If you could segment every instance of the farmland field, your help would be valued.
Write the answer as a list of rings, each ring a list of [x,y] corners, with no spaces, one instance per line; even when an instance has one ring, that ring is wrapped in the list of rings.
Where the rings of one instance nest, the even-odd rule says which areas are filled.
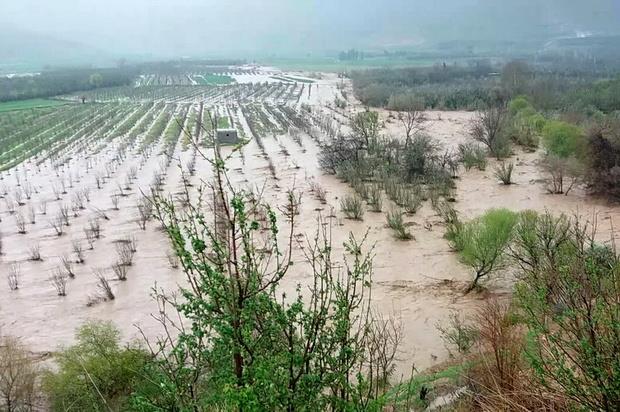
[[[350,231],[374,247],[373,301],[385,314],[398,313],[404,332],[398,374],[407,374],[412,363],[421,370],[449,359],[436,326],[453,312],[470,313],[479,305],[479,297],[461,293],[471,279],[471,271],[461,262],[444,237],[445,224],[432,205],[433,199],[424,198],[404,215],[404,225],[410,233],[409,240],[398,240],[386,223],[385,214],[399,202],[387,192],[388,182],[361,182],[325,173],[318,161],[322,141],[348,129],[353,116],[366,110],[353,96],[352,85],[333,74],[323,73],[320,80],[307,80],[310,73],[272,73],[265,69],[214,75],[142,76],[135,86],[97,89],[78,94],[86,97],[86,103],[59,105],[61,101],[29,101],[0,105],[0,232],[2,236],[1,273],[16,274],[18,288],[0,287],[2,322],[18,333],[34,351],[45,352],[73,341],[74,330],[90,318],[114,320],[127,340],[139,337],[136,324],[150,337],[162,331],[150,315],[158,308],[151,295],[154,287],[171,293],[186,281],[161,226],[147,213],[144,195],[156,191],[184,205],[202,183],[213,179],[213,127],[209,119],[217,119],[216,128],[234,127],[246,144],[239,148],[221,147],[233,184],[262,193],[265,200],[280,212],[292,187],[303,197],[294,233],[299,239],[317,229],[317,215],[327,221],[339,256]],[[486,169],[461,171],[453,192],[446,196],[464,218],[474,218],[493,206],[535,210],[599,215],[601,238],[619,237],[607,223],[620,220],[620,209],[586,196],[579,188],[566,197],[547,195],[538,165],[540,151],[515,153],[517,169],[512,186],[500,186],[493,174],[494,159]],[[437,141],[443,151],[452,151],[465,142],[475,111],[429,111],[426,132]],[[343,199],[376,187],[384,205],[365,203],[363,218],[351,220],[342,210]],[[283,280],[282,288],[290,294],[310,279],[304,265],[294,265]],[[388,110],[378,109],[382,135],[401,136],[403,127]],[[509,271],[486,285],[496,294],[506,294],[514,281]],[[70,274],[61,297],[53,277],[60,272]],[[295,243],[292,258],[295,263],[304,261],[304,242]],[[110,287],[113,298],[102,293],[102,278]],[[347,102],[343,109],[334,104],[335,97]],[[60,96],[65,101],[76,101],[77,95]]]
[[[0,102],[0,112],[4,112],[16,110],[30,109],[39,108],[52,107],[66,104],[66,102],[61,101],[57,100],[41,99],[30,99],[28,100],[15,101],[5,102]]]

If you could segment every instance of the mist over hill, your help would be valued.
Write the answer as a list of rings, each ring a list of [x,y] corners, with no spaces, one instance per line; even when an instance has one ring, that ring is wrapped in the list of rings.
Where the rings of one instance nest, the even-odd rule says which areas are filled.
[[[506,50],[506,44],[515,50],[534,50],[555,39],[619,34],[620,3],[610,0],[577,1],[573,0],[550,0],[543,3],[533,0],[518,0],[507,2],[488,0],[449,0],[437,2],[394,0],[373,3],[350,0],[334,1],[293,2],[284,0],[223,2],[190,0],[146,0],[93,2],[84,0],[65,0],[53,1],[23,0],[4,4],[0,17],[0,59],[4,64],[49,63],[108,64],[121,57],[140,59],[190,57],[239,57],[323,55],[351,48],[367,50],[419,50],[461,48],[473,50]]]

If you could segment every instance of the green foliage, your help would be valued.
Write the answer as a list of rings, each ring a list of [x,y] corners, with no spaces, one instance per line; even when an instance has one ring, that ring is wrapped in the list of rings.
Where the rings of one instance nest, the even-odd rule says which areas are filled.
[[[363,220],[364,210],[363,201],[359,196],[345,195],[341,200],[341,210],[347,218],[355,220]]]
[[[455,348],[458,354],[467,354],[475,343],[478,334],[476,328],[464,321],[462,316],[456,311],[450,314],[446,325],[439,324],[436,326],[441,336],[449,351]]]
[[[452,240],[453,247],[459,251],[461,261],[474,270],[474,279],[467,291],[473,290],[477,286],[480,279],[487,276],[502,267],[505,262],[505,252],[511,240],[514,227],[518,220],[518,214],[506,209],[490,209],[481,216],[469,222],[465,223]]]
[[[410,240],[413,236],[404,224],[403,215],[402,211],[398,209],[395,209],[387,212],[386,217],[388,227],[393,230],[394,234],[397,239],[404,240]]]
[[[547,122],[542,131],[543,143],[548,152],[561,158],[566,158],[577,155],[581,147],[583,147],[583,131],[578,127],[562,121],[551,120]]]
[[[391,346],[376,327],[380,323],[368,310],[372,269],[372,256],[364,251],[364,244],[351,235],[344,245],[346,253],[341,274],[333,263],[330,229],[318,221],[316,234],[303,249],[313,278],[308,293],[300,287],[289,296],[281,295],[280,282],[290,266],[296,213],[286,212],[289,243],[282,249],[276,214],[268,205],[226,183],[224,159],[215,162],[216,222],[201,213],[200,196],[180,211],[172,200],[157,198],[155,209],[170,238],[188,280],[188,286],[182,289],[182,299],[173,303],[161,297],[160,302],[169,302],[191,326],[179,331],[179,339],[162,343],[161,349],[168,356],[159,356],[146,370],[150,384],[142,387],[133,395],[133,409],[145,411],[166,410],[380,410],[392,367],[390,361],[379,367],[377,355]]]
[[[458,148],[460,161],[462,162],[466,170],[469,170],[474,167],[482,171],[486,169],[487,161],[486,155],[486,151],[479,145],[474,143],[467,143],[465,144],[459,144]]]
[[[120,342],[120,333],[111,323],[101,322],[90,322],[78,329],[76,336],[77,344],[58,352],[55,358],[59,369],[47,371],[42,378],[42,386],[50,400],[52,410],[63,411],[67,410],[96,411],[122,410],[128,408],[129,395],[139,384],[142,370],[149,358],[145,351],[135,346],[121,347]]]
[[[556,218],[548,214],[538,216],[531,214],[516,230],[517,235],[513,252],[522,269],[522,280],[517,287],[516,299],[521,309],[521,317],[529,332],[526,353],[538,382],[550,392],[559,392],[561,396],[569,400],[575,410],[589,410],[612,411],[620,404],[620,361],[617,350],[620,344],[620,312],[617,305],[620,300],[620,259],[610,247],[596,244],[590,235],[592,227],[562,216]]]
[[[514,164],[512,162],[507,165],[505,162],[501,162],[499,166],[495,170],[495,175],[497,179],[501,181],[504,185],[508,185],[512,184],[512,173],[514,168]]]
[[[539,142],[539,137],[546,123],[546,119],[541,114],[537,112],[525,96],[519,96],[512,100],[508,106],[510,117],[509,122],[508,133],[514,142],[526,148],[533,149],[537,149]]]

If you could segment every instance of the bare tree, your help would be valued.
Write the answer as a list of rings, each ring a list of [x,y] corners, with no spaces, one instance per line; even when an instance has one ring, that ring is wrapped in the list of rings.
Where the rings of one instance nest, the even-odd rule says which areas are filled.
[[[21,213],[17,213],[15,217],[15,221],[18,233],[21,234],[26,234],[26,223]]]
[[[15,204],[15,203],[11,198],[7,197],[5,197],[5,201],[6,209],[9,214],[14,214],[16,209]]]
[[[101,235],[101,227],[100,222],[98,218],[92,218],[90,219],[89,220],[89,229],[92,233],[95,238],[95,239],[99,239]]]
[[[59,188],[56,184],[52,184],[52,190],[54,194],[55,198],[55,200],[60,200],[61,198],[61,192]]]
[[[33,192],[33,186],[28,182],[26,182],[23,188],[24,195],[25,195],[27,200],[30,200]]]
[[[480,112],[472,122],[470,132],[472,136],[475,140],[484,144],[492,155],[498,158],[506,156],[508,148],[508,140],[504,132],[506,121],[506,111],[503,107],[497,106],[492,106]]]
[[[424,104],[412,95],[404,95],[400,96],[393,96],[390,100],[388,107],[399,112],[398,115],[398,119],[402,124],[404,128],[406,138],[405,147],[408,147],[414,134],[423,131],[425,128],[424,124],[427,120],[424,110]]]
[[[110,196],[112,203],[114,211],[115,210],[119,210],[118,203],[119,205],[119,197],[117,194],[113,194]]]
[[[64,269],[65,273],[68,277],[72,278],[76,277],[73,269],[73,265],[72,261],[68,258],[68,256],[63,254],[60,258],[62,268]]]
[[[84,252],[82,242],[78,239],[73,239],[72,242],[72,248],[74,253],[76,257],[76,262],[80,264],[84,263],[85,259],[84,258]]]
[[[92,231],[88,228],[84,228],[85,237],[89,246],[89,249],[92,250],[94,249],[94,245],[95,237]]]
[[[0,339],[0,410],[9,412],[28,411],[35,410],[36,386],[37,377],[39,373],[35,360],[18,339],[10,336],[2,336]]]
[[[137,206],[138,212],[138,224],[141,229],[144,230],[146,229],[146,223],[152,218],[153,214],[153,206],[151,201],[147,197],[143,196],[140,200]]]
[[[52,219],[49,221],[49,225],[53,228],[57,236],[61,236],[64,232],[63,225],[63,220],[61,216],[57,216],[56,218]]]
[[[52,285],[55,289],[59,297],[60,296],[66,296],[66,287],[69,277],[60,267],[56,267],[52,272],[52,274],[50,277],[50,281]]]
[[[26,203],[23,202],[23,197],[22,190],[20,189],[16,189],[14,192],[14,196],[13,194],[14,199],[18,206],[22,206]]]
[[[70,226],[70,222],[69,220],[70,216],[69,211],[69,207],[64,204],[60,206],[59,211],[59,216],[65,226]]]
[[[29,260],[34,261],[41,261],[42,259],[40,251],[40,244],[38,242],[31,244],[29,247]]]
[[[135,236],[131,234],[124,237],[124,239],[122,239],[122,242],[126,243],[132,252],[135,253],[137,250],[137,240]]]
[[[18,263],[13,263],[9,266],[9,270],[7,276],[8,283],[10,290],[16,290],[19,288],[20,278],[20,267]]]
[[[112,265],[112,269],[114,273],[118,280],[123,281],[125,281],[127,278],[128,267],[126,265],[117,262]]]
[[[130,243],[119,242],[115,244],[118,257],[118,263],[119,263],[125,266],[131,266],[133,262],[134,252]]]
[[[97,279],[97,286],[102,295],[103,298],[109,300],[114,300],[115,296],[112,290],[111,286],[109,282],[105,276],[105,271],[102,269],[98,269],[94,271],[94,274]]]
[[[36,213],[34,207],[30,206],[28,210],[28,216],[31,224],[36,224]]]

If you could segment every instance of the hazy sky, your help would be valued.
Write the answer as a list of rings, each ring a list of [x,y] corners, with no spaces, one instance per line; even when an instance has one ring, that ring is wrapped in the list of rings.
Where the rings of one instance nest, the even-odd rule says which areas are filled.
[[[260,54],[331,51],[352,47],[364,48],[407,47],[453,40],[518,40],[576,33],[617,33],[620,29],[620,0],[378,0],[372,1],[338,0],[31,0],[0,0],[0,30],[40,34],[57,39],[73,41],[116,54],[150,54],[159,56],[217,54]]]

